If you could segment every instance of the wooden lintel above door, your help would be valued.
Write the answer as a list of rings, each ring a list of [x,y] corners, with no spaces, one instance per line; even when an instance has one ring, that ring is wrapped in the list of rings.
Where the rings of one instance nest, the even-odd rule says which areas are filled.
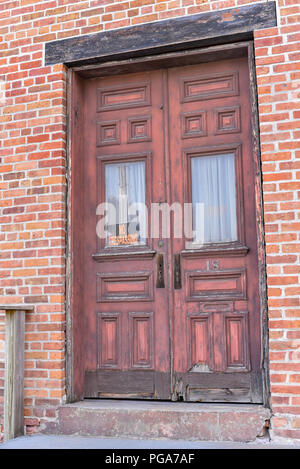
[[[277,25],[276,12],[276,1],[272,1],[240,6],[225,10],[213,11],[192,15],[188,15],[119,29],[80,36],[45,43],[45,66],[63,62],[69,66],[74,66],[99,63],[115,59],[119,60],[129,58],[138,57],[198,47],[203,47],[237,41],[252,39],[255,30],[273,27]]]

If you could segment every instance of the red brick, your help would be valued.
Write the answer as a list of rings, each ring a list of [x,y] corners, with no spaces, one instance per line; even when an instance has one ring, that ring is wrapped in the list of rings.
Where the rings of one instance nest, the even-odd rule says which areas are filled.
[[[278,429],[276,429],[275,434],[275,436],[291,439],[300,439],[300,430],[279,429]]]

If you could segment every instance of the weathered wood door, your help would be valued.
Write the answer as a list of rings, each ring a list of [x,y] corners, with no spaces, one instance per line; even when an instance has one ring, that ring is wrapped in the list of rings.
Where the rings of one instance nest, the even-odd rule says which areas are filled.
[[[175,397],[193,401],[220,401],[261,402],[260,337],[260,311],[258,277],[257,244],[253,155],[252,151],[248,69],[246,60],[240,60],[171,69],[169,73],[170,129],[171,200],[193,204],[193,226],[192,241],[183,236],[172,239],[174,283],[173,330],[173,376]],[[199,210],[194,209],[198,202]]]
[[[161,107],[164,101],[162,71],[150,72],[96,80],[92,80],[86,89],[86,126],[85,133],[88,137],[86,157],[86,183],[84,192],[87,222],[85,226],[85,281],[84,290],[86,310],[86,397],[124,397],[168,399],[170,395],[170,346],[168,294],[169,286],[164,276],[162,263],[167,257],[168,242],[159,248],[159,239],[152,239],[141,229],[146,215],[143,209],[143,204],[149,207],[151,203],[158,203],[166,199],[164,151],[165,144],[164,113]],[[115,204],[117,220],[107,220],[107,234],[104,239],[96,233],[96,221],[101,223],[101,216],[96,218],[97,207],[104,202]],[[127,214],[129,203],[137,205],[131,214]]]
[[[87,80],[84,92],[84,187],[81,194],[84,211],[83,287],[85,327],[83,338],[85,345],[85,396],[158,399],[217,402],[261,402],[261,342],[254,173],[252,153],[248,62],[243,58],[204,64]],[[169,220],[170,226],[161,226]]]

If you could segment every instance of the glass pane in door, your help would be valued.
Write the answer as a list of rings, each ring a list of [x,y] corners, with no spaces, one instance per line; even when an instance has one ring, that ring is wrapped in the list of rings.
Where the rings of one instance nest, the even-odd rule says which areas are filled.
[[[193,206],[193,239],[194,243],[199,244],[227,242],[231,242],[237,240],[236,190],[235,177],[235,154],[223,154],[206,156],[194,157],[191,160],[192,202]]]
[[[105,171],[105,182],[106,202],[111,205],[108,214],[108,221],[106,243],[107,246],[117,246],[145,244],[145,225],[146,221],[145,200],[145,161],[139,161],[137,162],[130,162],[106,164]]]

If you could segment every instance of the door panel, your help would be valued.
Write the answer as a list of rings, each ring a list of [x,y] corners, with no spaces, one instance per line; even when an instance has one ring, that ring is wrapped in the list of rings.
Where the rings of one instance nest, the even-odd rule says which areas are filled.
[[[245,58],[85,81],[85,134],[84,175],[85,185],[82,195],[84,210],[84,286],[83,291],[85,310],[85,397],[98,397],[158,399],[216,402],[262,402],[261,377],[260,323],[255,196],[250,117],[249,74]],[[150,208],[178,203],[183,210],[190,203],[192,216],[191,231],[184,226],[185,214],[176,226],[171,224],[170,235],[161,229],[153,236],[154,217]],[[103,223],[104,211],[98,205],[105,202],[113,204],[117,212]],[[106,235],[99,238],[99,228],[106,229]],[[177,229],[182,227],[182,235],[177,236]]]
[[[115,397],[161,399],[169,399],[171,394],[170,383],[169,317],[168,300],[165,289],[156,287],[158,273],[167,287],[168,281],[157,267],[157,257],[166,258],[168,245],[159,248],[157,240],[143,235],[144,216],[143,205],[148,206],[166,199],[166,187],[164,169],[164,136],[162,104],[163,100],[163,80],[161,71],[157,71],[89,81],[85,91],[87,123],[85,132],[88,136],[85,166],[86,178],[85,196],[86,220],[84,233],[85,241],[85,281],[84,298],[86,321],[86,354],[85,397]],[[106,236],[101,238],[96,233],[96,227],[103,217],[96,217],[97,206],[105,202],[113,204],[116,210],[116,219],[109,215],[106,226]],[[136,210],[130,211],[134,202]],[[98,215],[104,214],[98,209]]]
[[[171,181],[171,202],[193,203],[193,236],[189,239],[183,237],[171,240],[174,255],[180,256],[181,287],[174,289],[174,300],[173,353],[174,359],[173,380],[174,386],[173,399],[214,402],[261,402],[260,347],[259,343],[260,329],[255,203],[254,192],[254,170],[252,160],[251,143],[249,82],[246,59],[169,69],[170,137],[171,172],[174,176]],[[196,211],[196,202],[201,205]]]

